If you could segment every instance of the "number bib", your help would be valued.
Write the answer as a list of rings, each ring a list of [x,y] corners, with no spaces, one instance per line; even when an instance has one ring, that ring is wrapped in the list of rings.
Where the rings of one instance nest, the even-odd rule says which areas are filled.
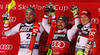
[[[32,28],[34,27],[30,26],[26,26],[26,25],[22,23],[20,27],[19,33],[20,31],[20,37],[21,43],[20,48],[29,48],[30,41],[32,34]]]
[[[84,49],[88,41],[88,38],[82,36],[78,36],[76,44],[76,48],[80,48]]]
[[[91,25],[88,25],[86,28],[86,26],[79,31],[79,34],[77,39],[76,48],[80,48],[85,49],[89,36],[89,34],[91,30]]]

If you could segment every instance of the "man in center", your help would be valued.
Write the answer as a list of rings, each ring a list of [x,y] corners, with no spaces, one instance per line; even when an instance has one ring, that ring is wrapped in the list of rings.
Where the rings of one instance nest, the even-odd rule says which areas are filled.
[[[53,51],[52,55],[67,55],[68,50],[70,45],[70,43],[72,39],[72,38],[74,35],[78,30],[77,26],[80,22],[78,16],[78,7],[73,7],[73,9],[72,13],[74,14],[74,18],[75,24],[71,29],[67,30],[66,27],[68,27],[67,24],[67,17],[63,15],[60,15],[58,18],[56,24],[57,22],[57,27],[55,32],[53,38],[51,46],[52,51]],[[44,18],[43,17],[42,24],[47,33],[49,34],[50,30],[50,26],[51,27],[48,23],[48,19]],[[43,15],[46,17],[49,17],[47,16]],[[56,14],[52,15],[55,16],[55,15]],[[52,19],[54,19],[53,17]]]

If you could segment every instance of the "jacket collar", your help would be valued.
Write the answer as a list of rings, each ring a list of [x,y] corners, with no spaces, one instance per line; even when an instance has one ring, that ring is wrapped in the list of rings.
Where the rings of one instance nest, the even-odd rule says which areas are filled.
[[[83,29],[86,28],[90,26],[92,24],[90,23],[89,23],[85,25],[81,28],[81,30],[85,30]]]
[[[63,30],[59,30],[55,31],[58,33],[65,32],[68,30],[65,28]]]

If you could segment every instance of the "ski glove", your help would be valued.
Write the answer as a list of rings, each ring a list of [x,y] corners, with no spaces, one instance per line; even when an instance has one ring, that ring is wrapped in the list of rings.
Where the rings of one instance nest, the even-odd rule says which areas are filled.
[[[3,19],[3,22],[6,23],[10,23],[9,18],[9,13],[7,11],[6,13],[2,15]]]
[[[46,5],[45,10],[45,14],[47,14],[49,16],[53,14],[52,12],[56,11],[55,10],[55,5],[54,5],[51,3],[47,4]]]
[[[73,14],[74,15],[78,14],[78,7],[73,5],[71,9],[70,7],[70,9]]]
[[[45,15],[46,13],[49,17],[51,14],[51,12],[49,8],[45,8],[44,13],[45,11]]]
[[[83,50],[78,50],[77,53],[77,55],[83,55],[84,54]]]

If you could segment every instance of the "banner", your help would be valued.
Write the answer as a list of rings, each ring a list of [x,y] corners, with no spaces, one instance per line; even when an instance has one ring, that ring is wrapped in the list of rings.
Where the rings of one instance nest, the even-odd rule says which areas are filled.
[[[72,24],[70,26],[68,25],[67,27],[68,29],[72,27],[71,26],[74,24],[73,17],[73,16],[70,10],[71,6],[73,5],[78,6],[79,10],[79,14],[81,14],[82,10],[87,9],[92,13],[91,20],[95,20],[92,22],[96,22],[94,23],[98,24],[98,33],[100,33],[100,21],[99,23],[100,19],[100,2],[94,2],[96,3],[92,2],[51,2],[52,3],[56,6],[55,9],[55,14],[57,18],[61,15],[66,15],[64,16],[68,17],[68,24]],[[10,12],[10,22],[11,22],[9,26],[10,26],[10,29],[16,25],[16,24],[24,22],[25,16],[25,12],[26,8],[31,7],[35,9],[35,13],[36,17],[38,20],[38,22],[42,22],[42,21],[44,14],[44,9],[46,4],[50,2],[35,2],[33,0],[30,2],[24,2],[16,1],[16,5],[15,6]],[[18,33],[12,36],[7,37],[6,39],[2,38],[3,36],[4,38],[3,29],[3,21],[2,14],[3,14],[7,11],[7,7],[10,2],[11,1],[5,1],[7,2],[3,1],[0,1],[0,55],[17,55],[19,49],[20,43],[20,37]],[[40,51],[40,55],[43,55],[44,48],[46,43],[47,36],[44,35],[48,35],[46,34],[48,33],[44,32],[41,37],[40,40],[40,45],[39,49]],[[75,42],[76,39],[72,41],[71,46],[69,49],[69,54],[74,54],[75,48],[74,50]],[[98,34],[98,39],[100,39],[100,34]]]

